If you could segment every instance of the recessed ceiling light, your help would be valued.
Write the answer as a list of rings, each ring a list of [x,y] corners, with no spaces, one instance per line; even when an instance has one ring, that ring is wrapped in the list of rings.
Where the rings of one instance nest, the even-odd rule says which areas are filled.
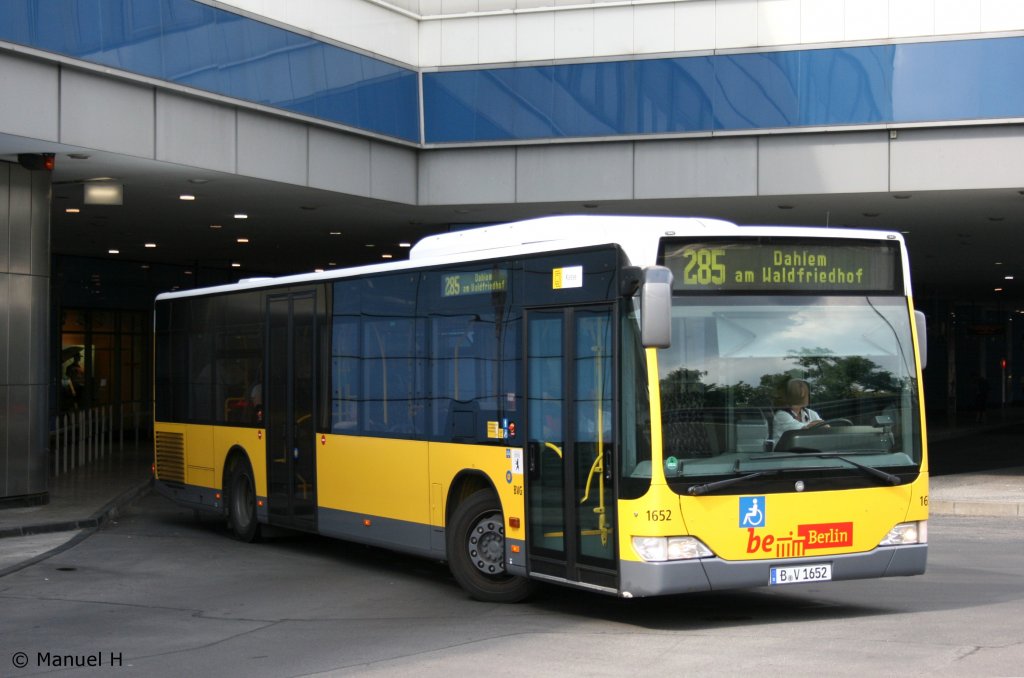
[[[237,268],[241,267],[241,263],[237,262],[232,262],[230,267]]]
[[[409,248],[411,247],[411,243],[406,242],[402,242],[397,245],[402,248]]]
[[[1008,276],[1004,276],[1004,280],[1014,280],[1014,276],[1012,275],[1006,275]]]
[[[188,179],[188,182],[194,184],[201,185],[199,184],[204,184],[209,182],[209,179],[197,178],[191,178],[193,179]]]
[[[219,224],[210,224],[210,228],[213,229],[220,229],[223,227]]]
[[[81,153],[69,153],[67,157],[78,160],[85,160],[91,157],[89,154]]]
[[[382,253],[382,258],[385,259],[392,259],[394,255],[387,253],[383,254]]]
[[[140,268],[145,270],[150,268],[150,265],[148,264],[141,264]]]
[[[375,246],[375,244],[370,243],[366,243],[365,246],[367,248],[374,248]]]
[[[249,239],[245,237],[240,237],[235,241],[238,243],[249,243]]]
[[[156,248],[158,244],[154,243],[145,243],[145,248]]]
[[[337,236],[341,235],[341,231],[332,231],[328,233],[330,234],[328,235]]]
[[[76,214],[80,213],[80,209],[78,208],[68,208],[64,211],[69,214]]]
[[[314,271],[314,273],[323,273],[325,269],[321,268],[315,268]]]
[[[184,201],[195,201],[196,199],[195,195],[189,194],[183,194],[179,195],[179,200]]]
[[[332,267],[336,267],[337,265],[337,263],[332,261],[327,264]]]
[[[185,272],[184,270],[184,275],[190,276],[194,273],[190,270],[186,270]]]
[[[108,249],[108,254],[119,254],[119,250],[117,249]]]
[[[237,213],[233,215],[235,219],[247,219],[248,215],[244,213]]]

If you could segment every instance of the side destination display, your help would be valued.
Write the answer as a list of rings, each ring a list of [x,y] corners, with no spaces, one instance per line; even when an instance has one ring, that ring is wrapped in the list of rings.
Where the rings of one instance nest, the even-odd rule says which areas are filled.
[[[441,297],[454,297],[507,291],[507,271],[501,270],[486,270],[478,272],[457,273],[443,276]]]
[[[662,243],[661,262],[673,272],[673,290],[684,292],[733,291],[756,292],[796,292],[903,293],[898,287],[899,250],[896,242],[868,241],[855,241],[825,244],[796,239],[762,239],[758,241],[723,240],[690,242],[667,240]]]

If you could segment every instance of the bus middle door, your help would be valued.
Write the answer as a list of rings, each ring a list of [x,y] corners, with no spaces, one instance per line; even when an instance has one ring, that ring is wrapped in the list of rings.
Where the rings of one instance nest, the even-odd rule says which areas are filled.
[[[615,448],[616,340],[614,304],[603,304],[526,310],[527,343],[527,518],[528,568],[534,575],[612,589],[618,586],[615,525],[616,507],[612,469]]]
[[[268,511],[272,523],[313,531],[316,526],[316,444],[315,440],[316,348],[315,292],[310,291],[270,297],[268,303],[267,383],[263,391],[266,413],[268,469]]]

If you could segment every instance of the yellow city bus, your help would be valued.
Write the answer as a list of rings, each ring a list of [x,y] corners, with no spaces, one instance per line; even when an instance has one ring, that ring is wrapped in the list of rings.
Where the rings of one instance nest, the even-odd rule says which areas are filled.
[[[238,539],[253,541],[264,524],[296,529],[447,561],[454,578],[474,599],[519,601],[541,580],[626,597],[923,573],[926,567],[928,478],[921,381],[925,324],[913,308],[905,244],[897,233],[860,230],[741,226],[709,219],[563,216],[429,236],[411,249],[410,260],[162,294],[155,301],[155,487],[183,506],[222,515]]]

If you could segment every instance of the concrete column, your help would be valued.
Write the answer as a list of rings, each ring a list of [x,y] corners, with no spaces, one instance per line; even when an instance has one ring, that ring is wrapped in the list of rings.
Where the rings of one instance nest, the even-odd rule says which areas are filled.
[[[16,164],[0,161],[0,505],[23,501],[34,502],[45,501],[48,496],[48,422],[49,330],[50,222],[51,178],[48,172],[27,170]]]

